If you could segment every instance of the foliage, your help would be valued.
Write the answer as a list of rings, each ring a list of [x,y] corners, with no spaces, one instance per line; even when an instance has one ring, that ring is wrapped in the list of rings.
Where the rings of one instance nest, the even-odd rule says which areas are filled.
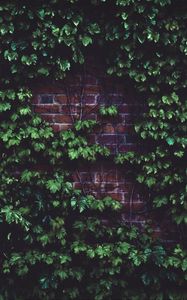
[[[103,105],[104,106],[101,106],[99,111],[102,116],[116,116],[118,114],[117,107],[114,105],[109,106],[107,107]]]
[[[1,42],[0,59],[1,73],[0,86],[0,108],[1,118],[0,131],[1,159],[0,170],[1,174],[0,187],[1,264],[0,299],[7,300],[56,299],[116,299],[116,294],[120,299],[186,299],[187,259],[185,240],[185,234],[187,219],[186,192],[186,136],[187,104],[185,96],[187,81],[186,73],[187,53],[186,2],[167,0],[136,1],[132,0],[94,0],[83,3],[78,0],[54,1],[10,1],[0,3],[0,38]],[[121,218],[122,208],[119,203],[109,198],[98,201],[78,190],[74,190],[67,171],[67,163],[71,160],[96,160],[99,155],[108,157],[108,149],[87,143],[86,132],[94,130],[95,123],[91,120],[75,123],[73,129],[65,132],[56,133],[32,111],[32,87],[36,81],[50,76],[51,80],[63,79],[72,66],[84,63],[85,55],[97,49],[103,54],[107,67],[108,74],[120,76],[134,86],[144,100],[145,114],[135,128],[144,145],[143,151],[134,153],[120,154],[116,159],[117,163],[132,162],[138,181],[146,186],[150,195],[150,209],[164,212],[163,218],[171,218],[180,234],[178,241],[169,247],[164,242],[155,240],[150,229],[145,227],[143,231],[135,227],[122,224]],[[115,107],[101,107],[100,114],[114,116],[118,113]]]

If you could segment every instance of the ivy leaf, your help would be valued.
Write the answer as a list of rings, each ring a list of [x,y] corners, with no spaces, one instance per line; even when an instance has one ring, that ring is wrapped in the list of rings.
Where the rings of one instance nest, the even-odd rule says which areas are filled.
[[[45,11],[46,10],[42,9],[41,10],[40,9],[38,13],[40,17],[42,20],[45,16]]]
[[[170,145],[174,145],[175,142],[173,138],[169,137],[166,139],[166,140],[169,146]]]
[[[60,190],[62,186],[61,182],[57,181],[59,180],[54,180],[50,179],[52,180],[48,180],[46,184],[47,188],[52,192],[50,193],[55,193]]]
[[[71,202],[71,206],[74,210],[75,209],[77,205],[77,201],[75,197],[72,197],[71,200],[70,204]]]
[[[11,109],[11,105],[7,102],[5,103],[0,103],[0,112],[3,112]]]
[[[84,36],[82,39],[82,42],[84,46],[89,46],[87,45],[92,44],[92,38],[88,36]]]
[[[149,188],[153,186],[153,184],[154,186],[156,182],[156,178],[152,177],[147,177],[149,178],[146,178],[145,182],[146,184]]]
[[[153,202],[155,206],[156,207],[160,207],[167,204],[168,202],[168,200],[166,196],[161,196],[163,197],[159,196],[161,197],[155,197],[153,201]]]
[[[182,263],[182,270],[185,271],[187,270],[187,258],[185,258]]]
[[[31,179],[33,175],[33,173],[32,172],[28,170],[24,170],[21,175],[21,178],[22,182],[29,182]]]
[[[49,279],[45,277],[41,277],[39,281],[40,281],[40,285],[42,289],[48,289],[49,285]]]
[[[96,34],[100,33],[100,28],[98,24],[97,23],[93,23],[89,25],[88,29],[89,33],[93,35]]]
[[[20,107],[19,113],[20,111],[20,115],[26,115],[31,113],[31,111],[30,107],[22,107],[21,109]]]
[[[75,16],[72,20],[73,24],[77,27],[82,20],[82,18],[79,14],[78,16]]]
[[[65,71],[70,69],[70,62],[67,60],[63,60],[59,59],[58,62],[59,65],[61,70],[65,72]]]

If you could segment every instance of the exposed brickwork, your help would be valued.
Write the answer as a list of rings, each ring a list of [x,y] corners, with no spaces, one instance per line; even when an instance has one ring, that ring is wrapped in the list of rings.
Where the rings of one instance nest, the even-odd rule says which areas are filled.
[[[140,106],[133,95],[124,84],[118,80],[104,76],[99,65],[87,64],[82,72],[77,71],[77,74],[72,74],[62,82],[42,84],[34,89],[33,110],[41,115],[43,119],[50,123],[55,131],[65,130],[69,129],[76,120],[90,119],[95,120],[100,124],[88,138],[90,143],[97,143],[108,147],[113,155],[118,153],[136,149],[136,145],[134,137],[134,131],[133,127],[134,119],[140,111]],[[71,172],[75,188],[82,189],[85,193],[92,194],[99,198],[109,195],[118,200],[124,203],[124,218],[129,221],[142,222],[143,219],[137,213],[145,209],[145,204],[137,190],[136,186],[126,178],[125,171],[120,170],[111,160],[110,164],[103,161],[79,167]],[[98,112],[99,107],[104,104],[107,105],[116,105],[119,113],[117,117],[101,117]]]

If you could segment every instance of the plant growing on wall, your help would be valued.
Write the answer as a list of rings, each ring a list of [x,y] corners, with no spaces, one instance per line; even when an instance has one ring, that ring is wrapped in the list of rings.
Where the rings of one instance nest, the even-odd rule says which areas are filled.
[[[175,1],[167,0],[138,1],[130,0],[93,0],[88,3],[76,0],[61,1],[57,0],[31,2],[27,1],[17,2],[11,0],[0,3],[0,37],[1,41],[0,58],[1,73],[0,86],[0,111],[1,115],[0,132],[1,173],[0,186],[1,267],[0,298],[4,300],[59,299],[117,299],[144,299],[186,299],[187,261],[185,235],[187,218],[186,209],[186,127],[187,115],[186,88],[187,84],[186,69],[187,39],[186,18],[186,4],[183,0],[177,5]],[[94,122],[77,122],[72,130],[56,133],[32,111],[32,86],[39,80],[46,78],[53,80],[63,79],[72,66],[84,63],[85,55],[97,49],[102,52],[108,74],[120,76],[133,85],[143,98],[146,112],[143,119],[134,127],[149,151],[138,153],[132,152],[116,157],[116,163],[130,162],[136,171],[137,179],[141,184],[146,186],[150,194],[150,209],[162,214],[164,218],[169,218],[179,234],[176,242],[166,246],[163,241],[155,240],[149,226],[142,229],[122,224],[120,216],[123,208],[117,201],[107,198],[100,201],[73,188],[67,169],[67,160],[96,160],[99,154],[107,157],[109,153],[107,149],[97,145],[89,145],[86,138],[85,130],[94,131]],[[101,107],[101,114],[116,115],[115,107]]]

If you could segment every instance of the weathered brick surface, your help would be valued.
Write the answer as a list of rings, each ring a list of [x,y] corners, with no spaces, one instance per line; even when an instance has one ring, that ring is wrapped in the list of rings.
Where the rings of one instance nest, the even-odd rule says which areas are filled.
[[[121,152],[136,150],[136,142],[134,136],[135,134],[133,124],[137,114],[141,112],[141,108],[133,95],[128,89],[125,83],[110,78],[104,75],[100,65],[91,62],[87,64],[83,72],[78,70],[76,74],[71,74],[64,81],[55,83],[46,82],[36,86],[33,92],[33,110],[41,115],[44,120],[50,123],[55,131],[66,130],[72,127],[73,123],[77,120],[93,119],[97,121],[98,125],[93,133],[88,136],[89,144],[96,143],[106,146],[110,149],[113,156]],[[124,220],[128,222],[135,222],[140,223],[144,220],[141,213],[145,208],[145,203],[139,193],[137,187],[128,180],[124,169],[122,170],[115,165],[112,157],[110,163],[102,161],[92,164],[88,164],[77,166],[76,170],[72,170],[72,178],[75,188],[82,189],[85,193],[93,195],[100,199],[109,195],[120,201],[124,204]],[[103,117],[98,113],[100,105],[116,105],[119,113],[117,117]]]

